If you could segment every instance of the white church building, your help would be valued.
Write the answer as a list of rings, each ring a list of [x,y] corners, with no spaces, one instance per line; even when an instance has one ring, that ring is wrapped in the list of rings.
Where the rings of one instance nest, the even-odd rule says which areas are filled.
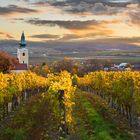
[[[17,48],[17,56],[18,62],[11,71],[12,72],[21,73],[19,72],[24,72],[28,70],[29,60],[28,49],[26,47],[26,42],[24,32],[22,32],[21,39],[19,44],[19,48]]]

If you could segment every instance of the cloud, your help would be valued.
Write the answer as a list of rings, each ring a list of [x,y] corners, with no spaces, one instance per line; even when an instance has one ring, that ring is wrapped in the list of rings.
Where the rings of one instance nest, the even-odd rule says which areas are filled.
[[[29,36],[32,38],[43,39],[57,39],[61,36],[57,35],[47,34],[38,34],[36,35]]]
[[[104,38],[96,40],[97,41],[101,43],[102,42],[107,43],[105,42],[109,42],[113,44],[119,43],[126,44],[130,44],[131,45],[132,44],[137,46],[138,44],[140,47],[140,37],[130,37],[132,38],[128,37],[130,38],[126,37],[122,38],[123,37],[114,38],[110,37],[112,38]]]
[[[128,10],[127,8],[126,14],[129,18],[129,23],[134,24],[140,27],[140,23],[139,25],[140,21],[140,6],[137,2],[137,4],[131,4],[127,6]],[[139,2],[140,2],[140,1],[139,0]]]
[[[124,8],[124,7],[119,8],[114,6],[110,6],[105,4],[105,5],[102,3],[95,3],[91,5],[91,4],[86,2],[82,2],[77,6],[78,5],[74,5],[70,7],[65,8],[64,10],[68,12],[75,13],[82,13],[80,14],[86,13],[90,13],[95,15],[99,14],[102,15],[106,14],[104,15],[110,14],[108,15],[112,14],[116,14],[125,9]]]
[[[30,19],[25,22],[35,25],[42,26],[56,26],[56,25],[62,28],[71,29],[80,29],[85,28],[83,29],[87,28],[90,28],[91,25],[98,25],[99,23],[95,20],[80,21],[76,20],[69,20],[65,21],[57,20],[54,21],[50,20],[43,20],[37,18],[31,19]]]
[[[42,41],[46,40],[44,41],[48,40],[46,41],[50,40],[51,42],[51,40],[58,41],[65,41],[76,40],[81,38],[83,37],[75,34],[69,34],[59,35],[45,34],[40,34],[36,35],[29,36],[29,37],[39,39],[43,40]]]
[[[16,0],[18,1],[22,1],[29,2],[31,0]]]
[[[103,3],[104,5],[108,5],[113,7],[113,6],[117,7],[115,6],[119,7],[123,7],[127,5],[128,4],[133,3],[135,3],[133,2],[137,0],[38,0],[40,1],[35,3],[39,3],[40,2],[46,4],[44,3],[49,3],[55,6],[64,6],[69,5],[80,4],[84,2],[88,4],[94,5],[96,3]]]
[[[29,2],[30,1],[30,4],[41,6],[47,7],[49,6],[53,6],[55,8],[61,9],[63,13],[64,12],[75,14],[86,14],[88,13],[97,15],[96,14],[106,15],[104,14],[114,14],[121,13],[127,6],[127,5],[131,4],[140,3],[140,0],[39,0],[35,1],[31,0],[19,0],[20,1],[25,1]]]
[[[58,40],[63,41],[67,41],[80,39],[83,37],[75,34],[66,34],[61,38]]]
[[[129,13],[130,19],[131,17],[131,22],[134,24],[138,24],[136,25],[140,26],[140,11],[136,11],[138,12]]]
[[[15,5],[10,5],[6,7],[1,7],[0,5],[0,15],[11,15],[17,13],[15,14],[19,13],[22,14],[35,13],[40,12],[37,10],[28,8],[22,7]]]
[[[20,21],[24,21],[24,18],[12,18],[12,20]]]
[[[69,41],[73,40],[77,41],[75,40],[84,40],[85,38],[88,39],[93,39],[101,35],[104,36],[106,36],[107,37],[110,33],[112,31],[104,30],[104,32],[102,31],[92,31],[91,33],[79,34],[73,34],[75,33],[71,34],[65,34],[62,38],[58,39],[64,41]]]
[[[7,33],[1,32],[0,33],[0,38],[2,38],[13,39],[15,38],[11,35]]]
[[[6,37],[9,39],[14,39],[14,37],[8,34],[6,34]]]
[[[62,9],[62,11],[67,11],[65,12],[76,14],[76,13],[80,14],[79,13],[83,14],[84,13],[101,14],[116,14],[125,8],[129,4],[134,3],[135,0],[60,0],[62,1],[54,0],[42,0],[33,4],[39,5],[48,5],[48,4],[57,8]]]
[[[57,35],[55,39],[62,40],[73,40],[86,39],[90,39],[99,37],[110,36],[113,34],[113,30],[109,29],[108,24],[116,24],[121,21],[112,20],[108,21],[102,20],[103,21],[89,20],[83,21],[73,20],[69,20],[65,21],[61,20],[44,20],[37,18],[33,18],[35,19],[30,19],[25,22],[29,23],[33,25],[40,26],[51,26],[49,27],[56,26],[60,26],[58,27],[63,28],[69,30],[67,31],[68,33],[63,35],[63,36],[59,38],[57,38]],[[49,36],[45,34],[40,35],[34,36],[32,37],[39,38],[45,38],[49,37],[51,38],[53,36]]]

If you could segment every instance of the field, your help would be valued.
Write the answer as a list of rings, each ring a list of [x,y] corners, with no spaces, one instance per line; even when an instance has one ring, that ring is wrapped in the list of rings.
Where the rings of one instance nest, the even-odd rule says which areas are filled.
[[[94,56],[86,58],[87,57],[81,58],[75,58],[72,56],[68,57],[70,58],[76,62],[82,62],[88,60],[98,60],[102,62],[100,63],[102,63],[107,60],[108,60],[115,64],[119,64],[123,62],[127,63],[136,64],[140,62],[140,58],[136,57],[116,57],[114,58],[109,56],[105,57],[107,56],[103,57],[105,56]],[[30,59],[30,63],[33,64],[37,64],[35,63],[39,64],[42,64],[42,62],[47,62],[45,63],[49,64],[57,60],[58,61],[62,60],[65,58],[60,55],[59,57],[55,56],[53,58],[51,57],[52,58],[46,57],[31,57]],[[66,56],[67,58],[67,55],[63,55]]]
[[[81,50],[77,51],[71,50],[66,50],[59,52],[57,51],[59,50],[52,50],[51,52],[47,51],[46,53],[42,50],[41,52],[37,52],[37,53],[31,56],[30,61],[31,64],[35,64],[36,62],[40,63],[44,62],[48,62],[61,60],[65,57],[67,57],[71,58],[76,61],[83,61],[91,59],[104,60],[104,59],[112,61],[112,63],[120,63],[124,62],[131,63],[136,63],[140,62],[140,52],[136,50],[95,50],[90,48],[87,52],[87,50]],[[43,53],[45,54],[42,54]]]

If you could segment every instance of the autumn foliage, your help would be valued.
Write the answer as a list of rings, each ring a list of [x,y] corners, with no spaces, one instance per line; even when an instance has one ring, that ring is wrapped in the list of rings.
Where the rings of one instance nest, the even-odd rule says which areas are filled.
[[[19,61],[15,60],[17,59],[5,52],[0,52],[0,72],[6,73],[10,71],[13,67],[14,65],[15,64]]]

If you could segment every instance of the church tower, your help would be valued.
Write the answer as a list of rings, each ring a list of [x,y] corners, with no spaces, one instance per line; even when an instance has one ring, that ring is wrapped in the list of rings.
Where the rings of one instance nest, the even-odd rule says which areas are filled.
[[[27,68],[29,63],[28,60],[28,56],[29,58],[28,53],[28,49],[26,47],[26,42],[24,32],[22,32],[21,39],[19,44],[19,48],[17,50],[17,57],[19,61],[20,64],[27,64]]]

